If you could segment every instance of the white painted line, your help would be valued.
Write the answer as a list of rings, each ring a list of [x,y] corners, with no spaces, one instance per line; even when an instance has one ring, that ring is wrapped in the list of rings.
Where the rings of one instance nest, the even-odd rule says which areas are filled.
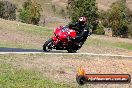
[[[1,56],[3,54],[39,54],[52,55],[83,55],[96,56],[102,56],[115,57],[119,57],[132,58],[132,56],[126,55],[121,55],[107,54],[102,54],[88,53],[69,53],[63,52],[65,53],[61,53],[57,52],[59,53],[51,52],[47,53],[49,52],[0,52]]]

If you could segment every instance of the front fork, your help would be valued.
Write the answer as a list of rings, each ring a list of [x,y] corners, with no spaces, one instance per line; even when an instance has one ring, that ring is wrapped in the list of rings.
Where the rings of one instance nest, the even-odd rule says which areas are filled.
[[[53,36],[52,38],[53,42],[53,46],[56,46],[57,45],[59,41],[56,37],[57,36]]]

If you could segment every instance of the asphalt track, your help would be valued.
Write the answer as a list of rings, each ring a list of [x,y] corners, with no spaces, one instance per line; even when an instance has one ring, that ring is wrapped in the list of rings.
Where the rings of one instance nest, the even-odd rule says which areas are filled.
[[[85,55],[94,56],[98,56],[111,57],[121,57],[128,58],[132,58],[132,56],[122,55],[106,54],[102,54],[88,53],[69,53],[63,52],[65,53],[59,52],[55,52],[51,51],[53,52],[0,52],[0,55],[13,54],[39,54],[52,55]]]
[[[60,51],[56,50],[54,50],[50,52],[43,52],[43,50],[35,49],[28,49],[14,48],[0,47],[0,55],[13,54],[38,54],[53,55],[82,55],[97,56],[112,57],[121,57],[128,58],[132,58],[132,54],[131,56],[123,55],[108,54],[101,54],[91,53],[83,52],[71,53],[67,53],[67,51],[61,50],[63,51],[58,50]]]

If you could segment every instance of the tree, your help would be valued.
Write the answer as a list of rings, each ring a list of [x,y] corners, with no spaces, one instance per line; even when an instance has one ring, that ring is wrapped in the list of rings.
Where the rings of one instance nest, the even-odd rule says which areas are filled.
[[[98,17],[97,11],[96,0],[68,0],[68,6],[67,7],[69,16],[72,20],[72,22],[78,21],[76,20],[81,16],[86,16],[88,20],[88,23],[91,25],[95,25],[94,21],[95,23],[95,19],[96,21]]]
[[[107,11],[102,11],[104,10],[98,12],[99,14],[99,20],[100,20],[102,25],[107,28],[109,28],[110,27],[108,17],[109,19],[109,10]]]
[[[126,15],[128,23],[129,24],[131,24],[132,22],[132,12],[128,7],[126,12],[127,14]]]
[[[23,9],[21,9],[19,17],[21,21],[22,22],[23,22],[36,25],[39,23],[41,15],[40,13],[42,10],[41,5],[39,4],[34,0],[26,0],[28,1],[24,2],[23,7]]]
[[[104,26],[101,24],[100,23],[95,31],[93,31],[94,34],[101,35],[105,35],[105,33]]]
[[[125,4],[126,3],[125,0],[118,0],[118,1],[112,4],[109,16],[109,19],[110,25],[112,29],[112,36],[118,37],[116,36],[123,37],[128,37],[128,31],[127,22],[128,24],[126,17],[127,12],[126,14],[126,8],[127,8]]]
[[[0,17],[1,19],[3,15],[4,5],[0,0]]]
[[[128,32],[130,37],[132,38],[132,24],[129,24],[128,27]]]
[[[132,11],[129,10],[131,9],[127,9],[127,14],[128,26],[128,33],[131,38],[132,36]]]
[[[11,20],[16,20],[16,9],[17,9],[15,4],[10,3],[12,2],[6,1],[0,1],[0,17],[4,19]]]

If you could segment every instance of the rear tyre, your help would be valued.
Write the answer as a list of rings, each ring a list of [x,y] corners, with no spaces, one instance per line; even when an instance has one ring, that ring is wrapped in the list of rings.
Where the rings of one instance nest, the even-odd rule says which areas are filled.
[[[50,52],[52,49],[53,44],[53,40],[50,38],[51,39],[47,40],[43,46],[43,50],[46,52]]]
[[[76,49],[70,48],[66,50],[69,52],[67,53],[76,53],[78,51]]]

